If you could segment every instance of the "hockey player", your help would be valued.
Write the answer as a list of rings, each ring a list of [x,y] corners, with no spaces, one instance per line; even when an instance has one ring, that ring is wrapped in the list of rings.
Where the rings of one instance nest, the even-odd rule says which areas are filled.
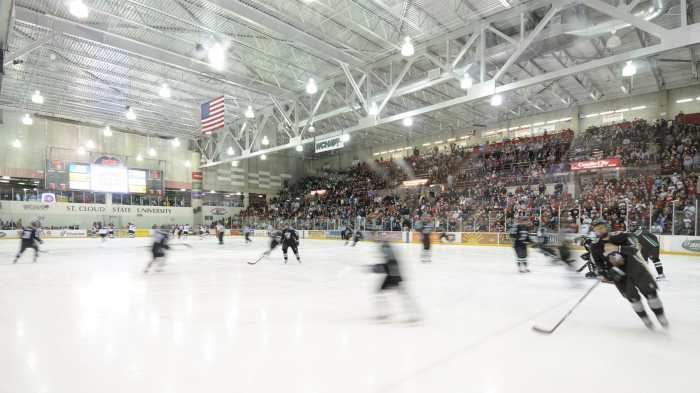
[[[353,231],[352,226],[348,225],[344,225],[341,230],[341,239],[345,241],[345,245],[349,245],[348,244],[350,240],[353,236]]]
[[[646,263],[650,258],[654,264],[657,275],[656,280],[661,280],[665,279],[663,265],[659,258],[660,248],[660,244],[658,238],[653,234],[639,226],[633,232],[638,243],[639,243],[641,255]]]
[[[110,239],[114,238],[114,234],[115,230],[114,229],[114,225],[110,223],[108,226],[107,231],[108,229],[108,236]]]
[[[421,260],[423,263],[427,263],[431,262],[431,234],[433,230],[433,225],[429,217],[426,214],[421,220],[416,223],[416,230],[419,232],[422,245]]]
[[[654,313],[659,323],[664,327],[668,327],[668,321],[664,313],[663,305],[657,293],[657,284],[638,255],[638,251],[630,234],[622,232],[609,233],[607,222],[600,221],[595,224],[592,229],[598,241],[593,241],[590,247],[591,251],[590,256],[596,266],[598,275],[614,283],[619,291],[631,304],[633,309],[649,329],[653,329],[653,324],[646,312],[641,299],[640,292],[647,300],[648,305]]]
[[[518,224],[513,226],[510,231],[510,236],[513,241],[513,248],[516,255],[516,260],[519,272],[522,273],[526,273],[530,272],[528,267],[527,250],[527,245],[532,243],[529,232],[526,218],[520,218]]]
[[[129,223],[128,226],[128,237],[130,238],[134,238],[136,233],[136,225],[131,223]]]
[[[153,237],[153,243],[151,248],[152,254],[152,258],[145,268],[144,273],[148,273],[152,265],[158,260],[159,264],[156,270],[158,272],[162,271],[165,264],[165,250],[171,249],[168,243],[169,239],[169,232],[165,226],[161,226],[161,228],[155,231]]]
[[[549,246],[550,240],[549,235],[544,227],[539,227],[536,233],[535,243],[537,247],[545,256],[551,258],[553,262],[556,262],[559,258],[556,253],[555,249]]]
[[[188,240],[188,239],[190,232],[191,229],[189,224],[184,224],[183,227],[183,234],[184,240]]]
[[[387,320],[390,316],[388,308],[388,300],[386,297],[389,291],[395,290],[401,297],[409,317],[409,321],[419,321],[418,310],[414,300],[407,291],[404,284],[399,262],[390,243],[384,240],[380,246],[383,262],[378,264],[372,265],[372,271],[376,273],[384,274],[384,279],[379,287],[377,291],[377,308],[378,312],[377,319],[382,320]]]
[[[108,230],[106,227],[100,226],[98,230],[98,234],[101,239],[102,242],[105,242],[107,239],[108,234]]]
[[[248,225],[244,226],[243,231],[246,245],[252,242],[251,235],[253,231]]]
[[[286,225],[285,229],[282,232],[282,248],[284,259],[285,265],[288,261],[288,248],[292,247],[292,250],[296,257],[298,263],[302,263],[301,262],[298,249],[299,241],[298,233],[296,231],[291,225]]]
[[[203,238],[209,235],[209,230],[206,225],[202,224],[199,228],[199,234],[200,240],[205,239]]]
[[[352,247],[355,247],[358,242],[363,239],[363,235],[361,230],[358,228],[351,232],[352,240],[353,240]]]
[[[219,245],[223,245],[223,240],[224,236],[225,228],[222,222],[218,222],[216,226],[216,232],[219,243]]]
[[[39,231],[40,227],[39,223],[35,221],[28,227],[23,227],[20,234],[21,240],[21,244],[20,249],[16,255],[12,264],[16,264],[20,257],[26,249],[30,248],[34,249],[34,256],[33,263],[37,262],[39,251],[38,243],[42,244],[43,242],[39,236]]]

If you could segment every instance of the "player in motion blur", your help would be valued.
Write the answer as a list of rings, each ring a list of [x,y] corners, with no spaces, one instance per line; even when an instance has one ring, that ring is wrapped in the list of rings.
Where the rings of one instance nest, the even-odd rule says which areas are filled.
[[[386,320],[391,316],[388,303],[389,299],[387,298],[389,291],[396,291],[400,296],[404,304],[405,309],[408,316],[407,322],[414,322],[420,320],[418,308],[414,300],[410,295],[405,287],[401,273],[400,263],[390,243],[386,241],[382,241],[380,246],[383,262],[371,266],[374,273],[384,274],[384,278],[377,292],[376,299],[378,312],[377,317],[378,320]]]
[[[44,242],[39,238],[40,224],[38,221],[33,221],[29,227],[23,227],[20,234],[21,240],[20,250],[19,250],[14,259],[13,264],[17,263],[19,259],[26,249],[30,248],[34,249],[34,256],[33,263],[37,262],[39,251],[38,243],[40,244]]]
[[[646,263],[650,258],[653,263],[657,274],[656,280],[661,280],[665,279],[664,270],[663,265],[659,258],[660,250],[660,244],[658,237],[646,230],[639,225],[633,232],[639,245],[641,255]]]
[[[433,224],[431,219],[428,215],[424,215],[415,225],[415,229],[419,232],[422,244],[421,259],[422,263],[427,263],[431,262],[431,235],[433,231]]]
[[[262,255],[268,256],[277,246],[282,245],[282,249],[284,258],[284,263],[288,263],[288,248],[291,248],[297,259],[298,263],[301,263],[298,249],[299,243],[299,239],[298,234],[295,229],[288,224],[286,224],[284,230],[277,230],[268,228],[268,233],[270,233],[270,248]]]
[[[521,217],[518,222],[518,224],[513,226],[510,231],[510,236],[513,241],[513,248],[516,255],[516,262],[520,273],[526,273],[530,272],[528,266],[527,245],[533,241],[530,238],[529,229],[527,225],[527,218]]]
[[[144,269],[144,273],[148,273],[152,265],[157,261],[159,262],[158,266],[156,270],[158,272],[162,271],[162,269],[165,265],[165,259],[166,255],[165,250],[171,249],[168,243],[170,235],[168,229],[164,226],[160,227],[162,228],[154,230],[153,239],[153,243],[151,248],[152,254],[152,258]]]
[[[641,259],[631,234],[623,232],[609,232],[608,224],[604,221],[595,222],[592,230],[595,235],[590,245],[590,257],[595,263],[598,275],[614,283],[619,291],[631,304],[633,309],[649,329],[653,329],[654,325],[647,313],[641,299],[640,293],[646,298],[649,307],[655,315],[658,321],[663,327],[667,327],[669,323],[665,315],[663,305],[657,293],[657,284]]]

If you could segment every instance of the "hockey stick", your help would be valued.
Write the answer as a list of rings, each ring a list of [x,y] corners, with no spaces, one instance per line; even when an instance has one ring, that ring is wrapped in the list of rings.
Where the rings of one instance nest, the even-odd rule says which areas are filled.
[[[586,292],[570,310],[550,329],[546,329],[536,326],[531,327],[533,330],[539,333],[546,334],[552,334],[571,314],[596,287],[600,284],[601,280],[597,280]]]
[[[268,252],[264,252],[259,258],[254,261],[252,261],[246,262],[250,265],[254,265],[258,263],[260,261],[265,257],[269,255],[269,253]]]

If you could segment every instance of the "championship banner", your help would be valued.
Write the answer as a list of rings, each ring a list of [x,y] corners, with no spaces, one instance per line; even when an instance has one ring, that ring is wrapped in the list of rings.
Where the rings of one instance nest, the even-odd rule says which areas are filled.
[[[317,153],[339,149],[344,147],[344,143],[341,134],[333,137],[325,139],[320,140],[316,140],[314,145],[315,147],[315,152]]]
[[[607,159],[588,161],[583,161],[575,162],[571,163],[571,170],[574,171],[589,170],[593,169],[612,168],[618,167],[622,164],[619,158],[609,158]]]

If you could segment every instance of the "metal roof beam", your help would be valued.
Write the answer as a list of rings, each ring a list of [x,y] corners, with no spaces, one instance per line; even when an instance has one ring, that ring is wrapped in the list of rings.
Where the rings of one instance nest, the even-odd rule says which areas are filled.
[[[291,41],[298,42],[322,55],[328,56],[340,63],[359,64],[362,60],[340,49],[317,37],[299,29],[294,26],[274,17],[271,15],[242,2],[237,0],[209,0],[209,2],[215,4],[236,17],[258,26],[274,32]]]

